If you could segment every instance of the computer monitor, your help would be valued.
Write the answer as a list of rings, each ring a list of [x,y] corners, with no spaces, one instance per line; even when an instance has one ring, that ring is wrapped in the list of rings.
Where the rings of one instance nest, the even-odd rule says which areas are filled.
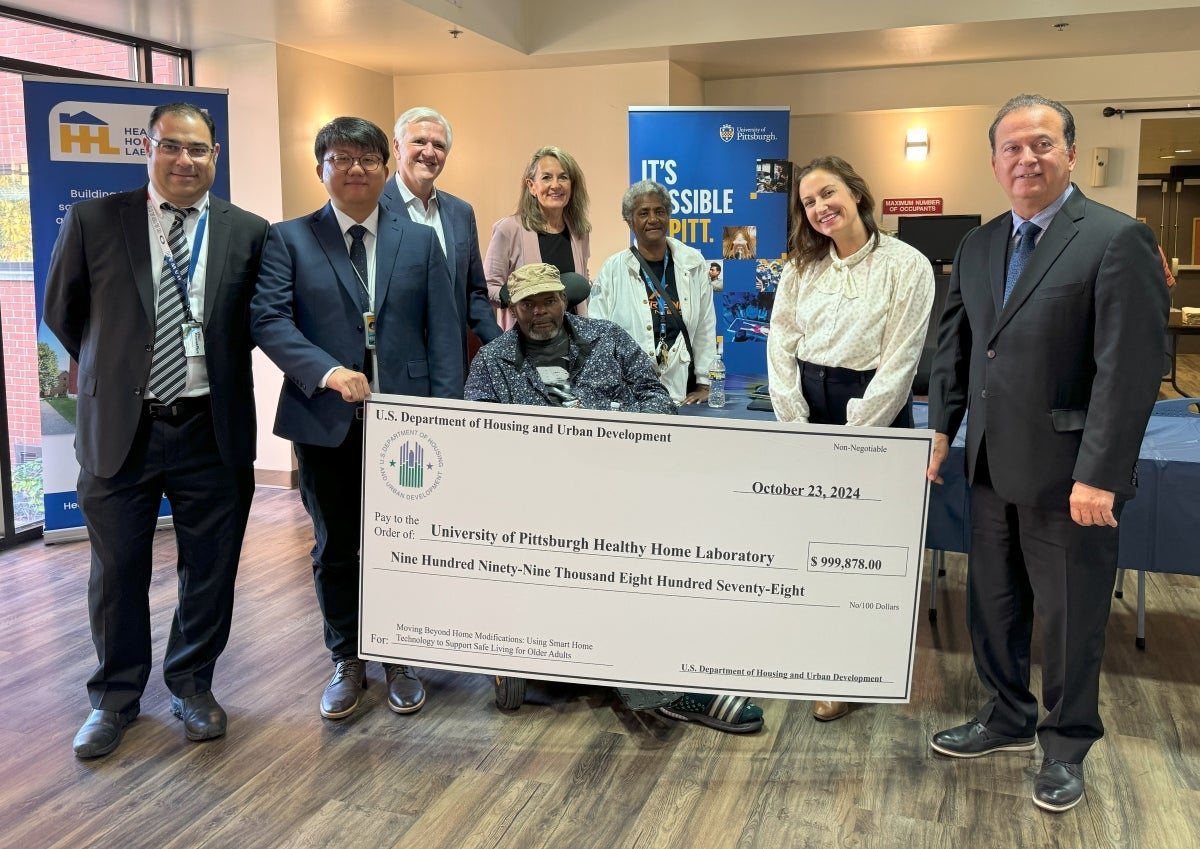
[[[936,265],[952,264],[962,238],[973,229],[981,225],[981,217],[978,213],[970,215],[939,215],[899,217],[897,237],[918,250]]]

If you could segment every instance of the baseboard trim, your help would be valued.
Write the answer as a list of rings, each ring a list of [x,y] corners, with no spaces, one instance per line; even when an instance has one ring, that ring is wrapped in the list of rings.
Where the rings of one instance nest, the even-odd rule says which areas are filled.
[[[255,485],[287,489],[296,489],[298,485],[298,470],[293,469],[288,471],[255,468]]]

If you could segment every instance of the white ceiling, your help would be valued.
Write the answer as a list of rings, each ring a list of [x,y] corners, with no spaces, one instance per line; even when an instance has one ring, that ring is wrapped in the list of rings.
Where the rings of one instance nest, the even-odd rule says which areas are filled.
[[[526,69],[670,60],[705,80],[909,66],[1195,50],[1200,43],[1200,4],[1152,0],[1009,0],[1002,4],[956,0],[860,0],[840,6],[803,0],[661,0],[655,5],[639,0],[200,0],[41,0],[8,5],[195,50],[246,43],[275,42],[392,76]],[[1176,138],[1174,121],[1160,121],[1140,171],[1161,169],[1158,152],[1192,147],[1200,162],[1200,131],[1185,120],[1186,133]]]

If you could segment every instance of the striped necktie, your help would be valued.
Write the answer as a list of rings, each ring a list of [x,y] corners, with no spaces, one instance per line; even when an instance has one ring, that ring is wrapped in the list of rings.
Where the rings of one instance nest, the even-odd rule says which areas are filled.
[[[187,366],[182,331],[185,314],[190,315],[190,308],[185,310],[184,300],[170,262],[164,257],[158,290],[155,339],[148,386],[151,393],[162,403],[171,403],[186,386]],[[182,209],[165,202],[160,208],[175,214],[167,239],[167,246],[180,279],[187,280],[190,261],[184,229],[185,218],[196,210],[192,208]]]

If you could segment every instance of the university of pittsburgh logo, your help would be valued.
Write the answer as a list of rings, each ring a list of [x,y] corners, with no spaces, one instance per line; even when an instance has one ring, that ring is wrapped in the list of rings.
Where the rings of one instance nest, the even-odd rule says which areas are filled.
[[[735,136],[735,128],[727,123],[720,126],[719,131],[719,136],[722,141],[727,143],[733,140]]]
[[[379,472],[384,483],[392,494],[405,499],[422,499],[431,493],[442,480],[443,460],[439,447],[424,433],[410,428],[395,433],[385,441],[379,456]]]

